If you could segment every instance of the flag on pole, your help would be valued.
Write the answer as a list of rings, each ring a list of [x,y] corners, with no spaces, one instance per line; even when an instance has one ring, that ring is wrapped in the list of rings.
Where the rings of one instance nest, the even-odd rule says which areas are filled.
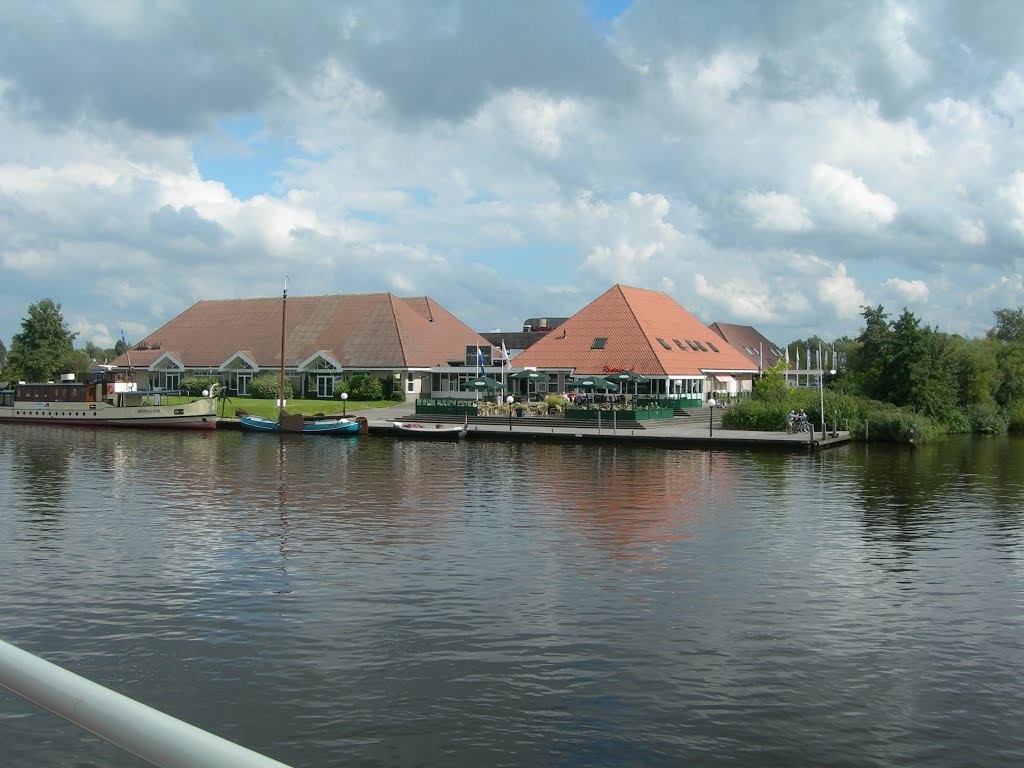
[[[120,329],[121,333],[121,339],[124,346],[124,351],[127,358],[129,373],[132,369],[130,354],[130,347],[126,339],[124,330],[122,325]]]
[[[482,353],[480,349],[479,345],[477,345],[476,350],[477,358],[478,376],[485,376],[484,361]]]
[[[787,371],[790,369],[790,360],[788,344],[785,349],[785,360]]]
[[[505,365],[511,366],[511,360],[502,338],[501,345],[501,358],[504,366]]]

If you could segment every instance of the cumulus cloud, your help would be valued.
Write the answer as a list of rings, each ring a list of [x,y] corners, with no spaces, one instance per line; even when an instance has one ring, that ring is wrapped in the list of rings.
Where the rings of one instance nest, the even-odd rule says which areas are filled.
[[[515,327],[528,315],[570,315],[616,281],[664,289],[703,319],[756,324],[775,339],[856,334],[868,286],[884,300],[908,301],[967,332],[984,332],[995,308],[1021,303],[1015,284],[1024,229],[1024,96],[1021,4],[925,4],[908,2],[637,2],[611,24],[589,17],[586,3],[372,2],[360,0],[246,8],[184,0],[172,2],[0,4],[0,71],[0,338],[11,337],[28,302],[48,295],[61,302],[82,332],[103,339],[123,320],[150,331],[200,298],[275,295],[286,272],[296,293],[392,291],[431,295],[476,328]],[[231,165],[218,147],[252,148],[251,135],[270,148]]]
[[[897,203],[884,194],[871,191],[862,179],[848,170],[822,163],[813,167],[809,190],[815,199],[816,206],[821,215],[844,226],[873,229],[892,221],[898,211]]]
[[[899,278],[891,278],[881,283],[882,289],[901,297],[905,302],[914,303],[922,303],[928,300],[930,292],[927,284],[921,280],[906,280]]]
[[[822,304],[830,308],[840,318],[849,319],[859,315],[862,307],[869,303],[865,295],[857,285],[856,280],[848,274],[844,264],[838,264],[832,274],[819,280],[817,286],[818,297]]]
[[[741,204],[753,218],[755,227],[762,229],[796,232],[807,230],[814,226],[807,210],[792,196],[775,192],[761,193],[750,192],[740,199]]]

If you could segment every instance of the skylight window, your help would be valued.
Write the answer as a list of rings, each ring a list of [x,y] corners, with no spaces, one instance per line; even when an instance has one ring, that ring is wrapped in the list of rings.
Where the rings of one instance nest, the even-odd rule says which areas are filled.
[[[701,352],[702,351],[708,351],[706,347],[699,341],[695,341],[695,343]]]
[[[594,339],[591,349],[605,349],[608,339],[605,337],[599,337]]]
[[[717,353],[721,352],[720,351],[711,341],[707,341],[707,346],[713,351]]]
[[[673,341],[681,351],[687,351],[687,348],[681,343],[679,339],[673,339]]]
[[[687,339],[688,340],[685,340],[687,344],[691,349],[695,351],[699,351],[699,349],[695,343],[691,340]]]
[[[671,350],[672,348],[665,340],[661,338],[657,338],[656,340],[658,341],[663,348],[667,350]]]

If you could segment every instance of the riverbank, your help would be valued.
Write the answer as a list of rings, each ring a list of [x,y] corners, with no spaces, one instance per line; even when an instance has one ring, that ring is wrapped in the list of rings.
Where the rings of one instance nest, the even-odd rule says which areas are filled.
[[[717,418],[713,426],[702,418],[680,417],[624,427],[613,421],[579,423],[569,423],[556,417],[513,417],[509,419],[470,416],[468,420],[468,438],[473,439],[528,441],[589,442],[658,445],[665,447],[711,447],[795,451],[820,450],[848,443],[851,433],[843,431],[822,435],[820,429],[812,433],[792,434],[780,432],[724,429]],[[415,404],[409,401],[380,408],[359,409],[348,412],[349,417],[366,418],[369,434],[400,437],[394,428],[394,422],[408,421],[431,424],[463,421],[459,418],[415,414]],[[238,419],[221,419],[217,428],[239,429]]]

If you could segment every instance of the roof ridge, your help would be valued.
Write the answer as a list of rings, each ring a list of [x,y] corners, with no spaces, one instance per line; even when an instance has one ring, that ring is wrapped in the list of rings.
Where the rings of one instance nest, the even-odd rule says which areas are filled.
[[[398,312],[396,306],[396,301],[403,301],[400,297],[396,296],[393,292],[387,291],[387,295],[392,316],[395,326],[399,349],[400,358],[404,364],[408,364],[408,355],[406,354],[405,341],[403,330],[399,320]]]
[[[619,289],[620,294],[628,309],[637,327],[641,330],[643,338],[651,353],[653,353],[656,359],[661,362],[658,353],[647,334],[647,330],[638,318],[632,305],[625,293],[621,284],[614,286]]]

